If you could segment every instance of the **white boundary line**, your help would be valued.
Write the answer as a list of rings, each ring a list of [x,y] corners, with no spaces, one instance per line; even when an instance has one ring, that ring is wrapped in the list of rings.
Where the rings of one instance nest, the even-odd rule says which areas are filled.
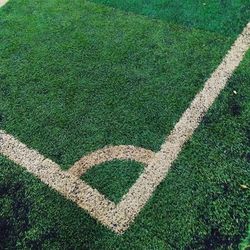
[[[242,60],[250,45],[250,22],[238,38],[225,57],[222,62],[214,72],[206,83],[202,91],[197,94],[190,106],[184,113],[160,149],[150,161],[148,158],[148,164],[144,171],[128,192],[117,205],[107,199],[97,191],[71,173],[66,171],[62,171],[59,166],[50,160],[45,158],[36,151],[32,150],[9,134],[0,130],[0,153],[4,155],[17,164],[21,166],[67,198],[73,201],[80,207],[88,211],[89,214],[94,217],[117,233],[123,233],[128,227],[146,203],[156,188],[165,177],[174,161],[177,157],[186,141],[190,138],[204,116],[217,97],[224,88],[229,79]]]
[[[4,6],[9,0],[0,0],[0,7]]]
[[[145,170],[128,192],[118,206],[120,209],[124,209],[126,214],[129,219],[128,224],[136,216],[152,194],[155,189],[165,177],[172,164],[176,159],[186,141],[190,138],[206,113],[220,93],[225,87],[227,82],[235,70],[239,65],[250,46],[250,23],[248,23],[242,33],[235,42],[225,57],[222,62],[207,81],[202,91],[197,94],[190,106],[184,113],[162,146],[160,151],[156,153],[156,155],[153,161]]]

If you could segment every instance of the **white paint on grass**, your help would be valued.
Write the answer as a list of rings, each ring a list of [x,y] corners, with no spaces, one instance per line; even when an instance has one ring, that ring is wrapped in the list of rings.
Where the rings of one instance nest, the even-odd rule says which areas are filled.
[[[95,166],[115,159],[124,160],[132,160],[136,161],[145,165],[148,165],[150,161],[154,156],[155,154],[153,151],[129,145],[121,145],[119,146],[111,146],[105,147],[90,154],[85,156],[82,158],[72,166],[69,170],[70,173],[80,178],[88,169]]]
[[[0,7],[1,7],[6,4],[9,0],[0,0]]]
[[[172,164],[176,159],[186,141],[190,138],[206,113],[225,86],[227,82],[235,70],[239,65],[250,46],[250,22],[238,38],[225,57],[222,62],[214,72],[206,83],[202,91],[197,94],[190,106],[184,113],[157,153],[131,146],[119,146],[103,149],[84,157],[78,162],[68,171],[64,171],[55,163],[48,159],[46,159],[36,151],[30,149],[12,136],[3,131],[0,131],[0,153],[4,155],[17,164],[23,167],[52,188],[56,190],[68,199],[72,200],[80,207],[86,210],[92,216],[117,233],[123,233],[128,227],[146,203],[156,188],[166,176]],[[136,182],[130,189],[128,193],[124,195],[120,203],[116,205],[79,178],[86,170],[96,164],[111,160],[115,158],[122,159],[134,159],[145,164],[146,166],[143,172]],[[126,150],[129,150],[130,158]]]

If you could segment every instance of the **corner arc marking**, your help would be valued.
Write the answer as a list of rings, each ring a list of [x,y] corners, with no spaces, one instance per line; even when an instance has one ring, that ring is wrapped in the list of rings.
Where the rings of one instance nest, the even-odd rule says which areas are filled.
[[[153,151],[146,149],[129,145],[121,145],[117,146],[108,146],[98,150],[83,157],[72,166],[68,171],[70,173],[75,176],[79,178],[89,169],[99,164],[111,161],[115,159],[124,160],[133,160],[143,164],[144,165],[149,165],[150,161],[154,158],[155,154]]]

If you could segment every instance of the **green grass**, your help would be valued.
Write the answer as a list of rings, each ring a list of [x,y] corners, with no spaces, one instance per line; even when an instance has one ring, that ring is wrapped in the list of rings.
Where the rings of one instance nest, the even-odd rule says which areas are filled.
[[[131,144],[157,151],[164,139],[210,74],[217,66],[234,40],[235,32],[244,24],[234,20],[228,32],[211,32],[126,13],[99,5],[82,1],[53,0],[49,1],[13,0],[0,11],[0,128],[16,136],[23,142],[60,164],[66,170],[84,155],[107,145]],[[246,234],[249,211],[250,189],[243,189],[241,185],[250,185],[250,52],[203,121],[193,138],[189,141],[167,177],[161,184],[129,230],[123,236],[118,236],[104,227],[73,203],[65,199],[16,165],[0,155],[0,244],[2,248],[87,249],[236,249]],[[111,199],[117,202],[137,177],[142,167],[132,162],[127,163],[115,161],[92,168],[83,178]],[[223,17],[215,17],[219,23]],[[200,25],[191,25],[199,29]]]
[[[241,245],[241,249],[244,250],[249,250],[250,248],[250,226],[249,224],[248,234],[246,238],[242,244]]]
[[[125,161],[113,160],[113,161],[101,164],[96,166],[89,170],[83,175],[82,179],[90,185],[98,190],[102,193],[108,198],[116,203],[120,201],[123,195],[128,192],[129,188],[131,187],[142,172],[145,166],[134,161]]]
[[[191,0],[187,1],[157,0],[152,1],[144,0],[91,0],[94,2],[103,4],[127,11],[149,16],[153,18],[161,19],[173,23],[178,23],[188,27],[195,27],[200,29],[207,30],[229,35],[238,35],[249,19],[250,21],[250,4],[249,0]]]
[[[132,144],[157,151],[167,135],[209,75],[217,66],[234,39],[212,33],[188,29],[141,17],[129,16],[94,4],[78,1],[74,3],[51,1],[49,3],[32,1],[20,2],[14,0],[1,11],[1,31],[0,42],[1,58],[0,75],[2,83],[0,95],[1,128],[19,137],[22,141],[39,150],[44,154],[67,168],[84,155],[107,145]]]

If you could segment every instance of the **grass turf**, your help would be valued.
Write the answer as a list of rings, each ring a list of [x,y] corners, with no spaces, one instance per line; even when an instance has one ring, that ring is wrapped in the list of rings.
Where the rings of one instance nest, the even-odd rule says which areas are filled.
[[[48,3],[11,1],[1,12],[1,64],[0,72],[2,84],[1,89],[1,127],[14,135],[18,135],[21,140],[67,168],[83,155],[108,145],[132,144],[157,151],[167,135],[209,75],[217,66],[234,39],[209,32],[188,29],[140,17],[130,16],[93,4],[78,1],[73,3],[53,1]]]
[[[117,203],[119,202],[124,194],[128,192],[129,188],[131,187],[142,172],[144,167],[143,165],[134,161],[130,161],[112,160],[114,161],[104,163],[96,166],[87,171],[82,178],[86,182],[90,185],[98,190],[102,193],[109,199]]]
[[[249,224],[248,234],[246,238],[241,245],[241,249],[245,250],[249,250],[250,248],[250,226]]]
[[[50,1],[13,1],[0,10],[0,48],[1,52],[0,83],[1,128],[15,135],[30,146],[59,163],[65,170],[83,155],[108,144],[131,144],[157,150],[165,137],[209,75],[218,64],[233,41],[232,37],[183,27],[129,14],[86,2]],[[250,183],[249,167],[250,141],[249,100],[250,58],[249,54],[203,122],[195,135],[187,145],[166,179],[161,185],[129,230],[122,236],[117,236],[92,219],[83,211],[1,156],[0,186],[1,202],[0,217],[1,245],[8,247],[31,248],[76,248],[165,249],[222,248],[237,247],[247,228],[247,214],[249,210],[249,189],[242,189],[240,185]],[[119,199],[138,172],[114,175],[114,184],[125,183],[116,194],[117,185],[107,188],[102,178],[110,175],[117,164],[110,163],[99,169],[94,167],[85,178],[115,200]]]
[[[247,0],[196,0],[182,1],[160,0],[149,1],[147,0],[91,0],[94,2],[103,4],[123,10],[132,12],[164,20],[173,23],[178,23],[188,27],[195,27],[200,29],[207,30],[229,35],[238,35],[249,19],[250,13],[250,2]]]

